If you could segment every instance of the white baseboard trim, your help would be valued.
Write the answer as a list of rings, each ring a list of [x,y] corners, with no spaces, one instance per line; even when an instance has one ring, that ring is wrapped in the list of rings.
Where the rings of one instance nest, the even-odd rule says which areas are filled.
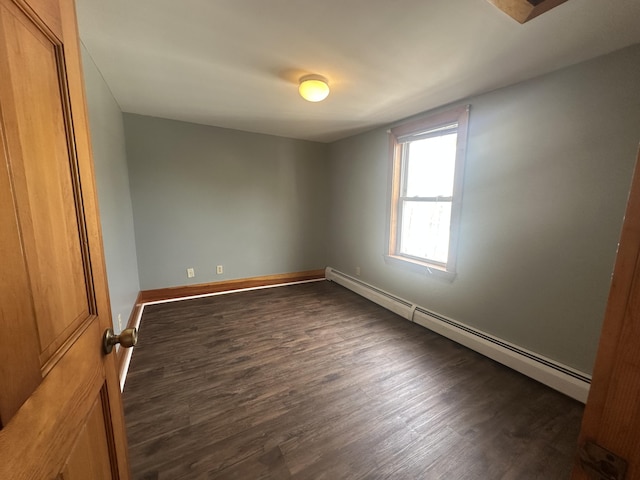
[[[401,316],[517,371],[585,404],[590,386],[591,377],[584,373],[494,336],[426,309],[330,267],[325,270],[326,278],[339,284]]]

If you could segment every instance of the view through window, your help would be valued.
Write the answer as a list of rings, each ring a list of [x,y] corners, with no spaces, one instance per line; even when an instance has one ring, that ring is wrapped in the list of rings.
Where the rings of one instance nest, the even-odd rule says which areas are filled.
[[[389,240],[389,255],[397,259],[453,273],[455,266],[455,248],[457,241],[457,230],[460,207],[468,108],[465,107],[403,124],[391,130],[394,168],[392,191],[392,209]]]

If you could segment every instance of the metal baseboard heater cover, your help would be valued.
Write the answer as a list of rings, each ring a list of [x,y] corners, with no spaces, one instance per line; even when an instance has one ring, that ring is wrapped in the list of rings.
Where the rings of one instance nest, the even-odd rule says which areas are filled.
[[[588,375],[494,336],[424,308],[360,280],[345,274],[328,266],[325,271],[326,280],[333,281],[409,320],[465,346],[583,403],[587,400],[591,379]]]

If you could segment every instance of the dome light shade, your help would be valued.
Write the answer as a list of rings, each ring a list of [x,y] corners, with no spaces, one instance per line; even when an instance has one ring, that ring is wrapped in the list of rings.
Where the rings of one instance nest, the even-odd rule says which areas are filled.
[[[323,77],[316,75],[308,75],[300,78],[299,93],[304,99],[311,102],[319,102],[323,100],[328,96],[330,91],[327,80]]]

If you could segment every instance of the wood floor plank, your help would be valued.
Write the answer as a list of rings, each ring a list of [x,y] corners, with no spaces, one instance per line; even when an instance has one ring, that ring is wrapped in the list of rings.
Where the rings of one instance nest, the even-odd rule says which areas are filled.
[[[144,311],[139,340],[131,364],[124,395],[133,477],[146,480],[177,479],[425,479],[565,479],[573,459],[583,405],[511,370],[400,317],[331,282],[318,282],[147,306]]]

